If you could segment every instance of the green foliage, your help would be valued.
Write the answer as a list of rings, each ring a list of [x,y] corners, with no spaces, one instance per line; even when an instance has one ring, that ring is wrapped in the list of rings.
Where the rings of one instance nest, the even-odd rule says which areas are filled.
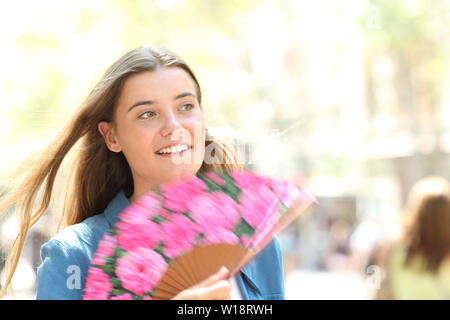
[[[59,120],[61,113],[61,109],[59,104],[60,98],[60,94],[67,84],[68,80],[62,71],[58,70],[49,70],[44,74],[42,78],[28,94],[28,102],[24,105],[13,108],[8,110],[7,116],[12,119],[12,127],[9,138],[14,141],[32,131],[34,135],[43,137],[55,131],[52,124]]]
[[[399,1],[377,0],[367,2],[365,9],[358,20],[359,25],[366,34],[367,45],[372,46],[383,44],[394,51],[415,49],[420,46],[425,49],[424,45],[433,43],[442,37],[442,28],[447,26],[450,13],[450,5],[448,1],[439,0],[433,1],[424,0],[412,1]]]
[[[8,138],[12,142],[27,136],[33,131],[33,136],[45,137],[55,132],[61,124],[61,111],[67,106],[76,107],[75,102],[83,99],[77,97],[63,105],[60,100],[62,94],[75,84],[65,70],[59,68],[52,57],[58,58],[65,54],[66,45],[79,40],[102,27],[105,21],[114,21],[113,27],[108,29],[105,36],[115,38],[122,50],[118,55],[143,44],[152,44],[164,46],[178,53],[194,66],[194,70],[207,65],[217,66],[217,62],[205,48],[205,41],[219,34],[228,37],[232,35],[235,16],[250,10],[259,2],[255,0],[244,1],[232,0],[222,1],[216,0],[202,1],[198,0],[177,2],[172,8],[164,9],[155,5],[154,1],[144,0],[115,0],[106,2],[101,5],[93,3],[81,6],[75,2],[72,17],[67,21],[68,25],[48,27],[53,21],[40,21],[41,25],[30,24],[24,31],[15,37],[10,45],[17,47],[24,52],[24,56],[40,75],[39,81],[34,84],[31,92],[25,92],[28,96],[26,103],[8,111],[7,116],[12,119],[12,128]],[[103,38],[98,38],[99,47],[81,47],[77,50],[90,51],[95,56],[97,50],[102,50]],[[86,78],[86,83],[94,80]],[[21,85],[12,82],[11,86]],[[99,66],[99,72],[105,67]]]
[[[17,37],[13,40],[13,44],[17,45],[26,50],[29,54],[38,53],[43,50],[60,50],[60,42],[58,38],[53,34],[45,34],[31,30],[30,30],[23,33]]]
[[[307,34],[314,33],[314,29],[303,31],[288,3],[283,1],[233,0],[178,0],[172,8],[160,8],[152,0],[114,0],[103,2],[72,3],[73,9],[65,24],[56,18],[31,22],[15,33],[7,45],[14,52],[18,51],[21,56],[17,61],[23,61],[31,70],[22,74],[23,79],[35,79],[22,91],[27,98],[2,114],[11,124],[7,138],[9,143],[28,138],[39,139],[54,133],[69,118],[63,118],[63,110],[77,107],[92,80],[88,73],[99,75],[114,59],[101,64],[95,63],[95,58],[108,52],[110,57],[117,57],[127,51],[143,44],[163,45],[179,54],[193,69],[199,78],[203,90],[204,112],[209,126],[246,128],[250,122],[263,130],[272,128],[283,129],[300,116],[308,117],[308,126],[302,126],[297,137],[290,135],[289,146],[302,142],[293,158],[308,158],[308,163],[315,163],[311,173],[344,178],[349,168],[348,161],[344,158],[319,154],[305,155],[310,150],[302,150],[314,140],[314,132],[307,131],[330,111],[314,110],[314,91],[322,91],[321,84],[315,84],[307,65],[309,50],[314,54],[314,42],[332,41],[330,56],[348,54],[345,42],[338,36],[334,38],[309,40]],[[394,86],[418,83],[420,87],[414,89],[418,96],[410,97],[414,101],[425,101],[433,111],[443,93],[449,54],[447,30],[450,19],[450,2],[442,0],[397,0],[366,0],[357,22],[363,44],[363,60],[369,67],[377,56],[386,56],[393,61],[394,73],[404,67],[403,74],[395,75]],[[248,40],[249,33],[237,22],[241,20],[250,22],[252,11],[267,4],[279,9],[282,14],[289,32],[281,79],[260,85],[252,72],[252,44]],[[238,94],[228,91],[226,77],[230,69],[246,71],[254,83],[248,90]],[[73,55],[73,50],[80,54],[79,69],[86,73],[86,78],[82,80],[73,78],[70,69],[58,64],[60,58]],[[241,116],[262,102],[270,105],[274,110],[268,121],[251,119]],[[21,80],[12,80],[5,72],[1,88],[7,94],[22,86]],[[215,44],[218,39],[224,39],[232,49],[231,57],[219,55]],[[331,68],[330,77],[344,72],[337,58]],[[346,8],[347,4],[330,2],[331,6]],[[346,10],[335,9],[334,16],[342,15]],[[239,190],[232,190],[233,197],[238,197]],[[95,45],[88,38],[95,34]],[[267,48],[271,49],[273,44],[268,41]],[[417,77],[409,80],[408,73]],[[282,145],[288,145],[287,140],[282,140]],[[408,105],[403,100],[398,105]],[[393,89],[404,92],[405,88]],[[74,87],[84,89],[72,91]],[[407,92],[403,96],[413,96]]]

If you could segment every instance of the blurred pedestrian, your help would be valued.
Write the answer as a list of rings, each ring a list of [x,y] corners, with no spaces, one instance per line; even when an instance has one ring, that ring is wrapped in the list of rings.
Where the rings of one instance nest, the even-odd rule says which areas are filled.
[[[450,299],[450,185],[448,181],[439,177],[428,177],[421,180],[414,185],[410,192],[405,209],[403,233],[401,238],[379,249],[376,262],[381,265],[385,272],[385,277],[376,295],[376,299]]]

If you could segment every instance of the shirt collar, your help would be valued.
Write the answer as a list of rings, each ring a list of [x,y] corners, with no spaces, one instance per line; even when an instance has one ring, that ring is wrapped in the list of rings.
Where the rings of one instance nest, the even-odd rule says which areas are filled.
[[[122,212],[130,203],[123,190],[122,188],[108,205],[104,212],[105,215],[107,220],[110,225],[110,227],[116,224],[119,220],[118,216],[120,212]]]

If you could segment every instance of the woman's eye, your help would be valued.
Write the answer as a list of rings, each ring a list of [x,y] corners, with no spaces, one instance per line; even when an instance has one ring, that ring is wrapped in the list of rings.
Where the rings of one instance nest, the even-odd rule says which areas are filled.
[[[181,107],[185,109],[186,106],[188,106],[187,110],[192,110],[190,109],[194,108],[194,105],[189,103],[186,104]]]
[[[139,117],[139,118],[144,119],[150,118],[154,113],[153,111],[149,111],[142,113]],[[144,115],[148,115],[149,116],[144,116]]]

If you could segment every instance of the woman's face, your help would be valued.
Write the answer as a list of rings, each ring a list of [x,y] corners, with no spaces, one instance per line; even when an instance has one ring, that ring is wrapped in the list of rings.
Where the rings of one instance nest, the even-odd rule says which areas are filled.
[[[175,67],[168,67],[133,75],[126,79],[119,97],[115,114],[115,120],[116,126],[104,121],[99,123],[98,127],[110,151],[118,152],[122,151],[128,162],[133,175],[134,185],[134,193],[130,200],[134,200],[158,184],[182,177],[188,174],[195,174],[200,168],[203,160],[205,145],[205,121],[197,98],[195,82],[183,69]],[[165,147],[174,145],[182,146],[186,145],[190,148],[180,153],[173,149],[165,149]],[[160,154],[161,151],[170,153]]]

